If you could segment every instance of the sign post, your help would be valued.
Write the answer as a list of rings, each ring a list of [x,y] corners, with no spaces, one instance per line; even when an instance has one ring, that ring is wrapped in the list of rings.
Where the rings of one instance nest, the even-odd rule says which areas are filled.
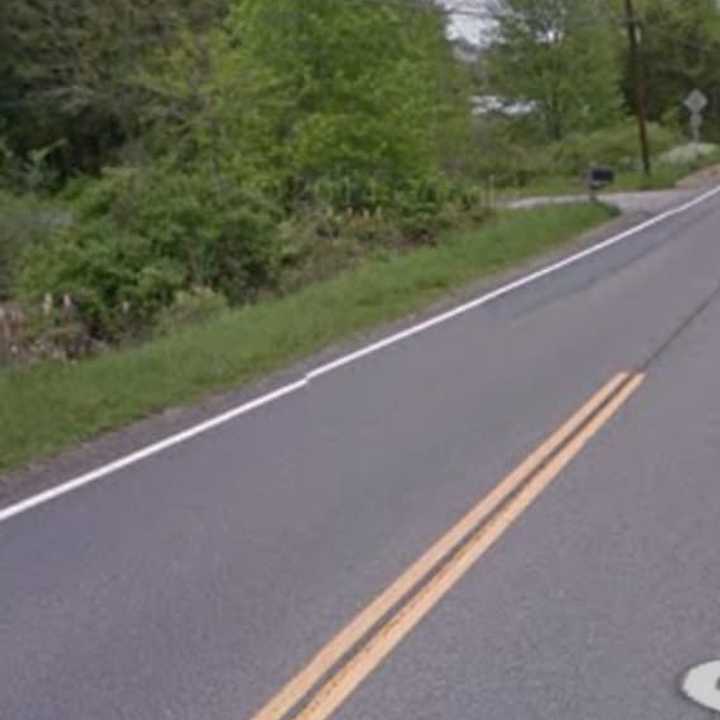
[[[693,142],[697,144],[701,142],[701,130],[703,123],[703,113],[709,102],[707,97],[700,90],[696,89],[684,100],[684,104],[691,114],[690,125],[692,133]]]

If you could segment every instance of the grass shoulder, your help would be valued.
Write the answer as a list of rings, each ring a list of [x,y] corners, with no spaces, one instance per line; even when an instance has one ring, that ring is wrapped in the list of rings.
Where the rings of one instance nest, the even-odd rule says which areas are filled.
[[[640,170],[618,172],[614,183],[605,192],[635,192],[672,189],[681,185],[683,180],[703,170],[717,165],[720,161],[720,151],[705,157],[683,163],[656,163],[651,175],[647,176]],[[506,187],[498,190],[497,197],[500,202],[508,202],[525,198],[564,195],[587,195],[587,187],[583,178],[578,176],[552,175],[539,178],[522,187]]]
[[[450,290],[511,267],[569,241],[586,230],[607,220],[612,212],[603,206],[586,204],[501,214],[478,229],[450,231],[434,245],[403,253],[390,252],[367,259],[352,269],[286,296],[222,313],[209,321],[130,349],[116,350],[76,363],[47,363],[0,371],[0,471],[7,471],[39,458],[49,457],[76,444],[171,407],[190,404],[211,393],[241,386],[308,356],[326,346],[428,306]]]

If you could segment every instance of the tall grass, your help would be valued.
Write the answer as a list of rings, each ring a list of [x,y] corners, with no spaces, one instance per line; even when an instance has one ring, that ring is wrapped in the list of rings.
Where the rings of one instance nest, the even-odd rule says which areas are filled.
[[[420,309],[454,288],[522,261],[569,240],[582,231],[607,219],[610,213],[605,207],[589,205],[543,209],[504,215],[477,230],[448,233],[437,246],[371,258],[353,270],[280,299],[268,301],[226,313],[209,322],[148,343],[138,348],[115,351],[75,364],[43,364],[23,369],[8,369],[0,372],[0,470],[7,470],[37,458],[48,456],[105,431],[116,429],[165,408],[190,403],[211,392],[235,388],[353,334]]]

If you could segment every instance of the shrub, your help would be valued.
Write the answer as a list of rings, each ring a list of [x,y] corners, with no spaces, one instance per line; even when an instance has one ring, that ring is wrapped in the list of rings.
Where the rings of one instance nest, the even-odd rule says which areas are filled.
[[[28,252],[20,278],[20,287],[23,297],[30,302],[37,302],[46,295],[71,298],[83,322],[94,337],[113,340],[132,332],[151,321],[157,311],[172,300],[174,294],[185,282],[184,268],[177,261],[157,256],[149,239],[124,231],[107,218],[74,225],[55,233],[48,242]]]
[[[17,340],[15,348],[15,360],[30,362],[49,359],[54,360],[74,360],[86,357],[98,349],[99,343],[90,336],[86,327],[76,314],[73,308],[57,304],[46,312],[37,307],[30,308],[27,315],[27,323]]]
[[[72,183],[62,196],[73,212],[73,223],[54,234],[42,247],[24,254],[20,283],[24,297],[33,301],[47,293],[71,295],[82,320],[94,337],[110,340],[135,333],[152,324],[160,311],[176,303],[179,291],[193,292],[193,288],[206,287],[236,304],[253,299],[261,289],[271,287],[277,278],[281,256],[275,231],[280,217],[278,210],[262,193],[249,190],[229,174],[219,175],[203,167],[181,172],[164,166],[150,171],[124,168],[106,172],[100,180]]]
[[[272,285],[277,274],[278,254],[276,227],[281,217],[278,207],[259,191],[242,185],[242,179],[203,170],[188,173],[175,171],[154,173],[142,187],[134,207],[134,214],[124,221],[134,232],[147,236],[158,256],[173,258],[187,269],[188,287],[203,286],[221,292],[233,305],[254,299],[260,290]]]
[[[109,216],[118,227],[148,240],[156,256],[173,259],[187,269],[187,289],[196,286],[210,287],[221,292],[234,304],[253,298],[259,289],[272,283],[278,259],[275,229],[280,219],[280,210],[265,194],[248,186],[228,171],[217,171],[212,168],[197,167],[181,171],[165,165],[148,171],[123,168],[106,172],[102,179],[68,193],[78,217],[79,223]]]
[[[688,172],[701,169],[703,165],[713,161],[720,156],[720,146],[707,143],[687,143],[689,144],[679,145],[664,153],[658,160],[661,165],[674,166],[688,169]]]
[[[229,308],[227,300],[223,295],[208,288],[198,287],[187,291],[183,290],[176,292],[173,303],[161,310],[155,323],[155,332],[160,335],[168,334],[177,329],[194,324],[206,322],[219,315]]]
[[[310,283],[328,278],[350,267],[359,259],[367,255],[369,250],[380,245],[392,245],[401,243],[402,237],[396,224],[390,223],[381,210],[356,212],[349,211],[341,212],[329,207],[311,207],[295,214],[279,225],[280,258],[279,291],[284,294],[298,289]]]
[[[148,324],[162,307],[168,305],[186,282],[186,274],[182,265],[175,260],[159,256],[150,240],[122,229],[109,219],[100,219],[77,224],[56,232],[47,243],[33,248],[27,253],[20,276],[20,292],[27,302],[38,303],[44,296],[59,297],[68,296],[77,310],[78,317],[92,337],[108,340],[116,340]]]
[[[17,196],[0,191],[0,301],[10,298],[13,292],[20,259],[24,252],[43,241],[56,229],[70,222],[70,214],[57,206],[40,200],[32,195]]]
[[[584,174],[592,163],[608,164],[618,170],[635,170],[639,161],[638,138],[637,126],[633,120],[620,125],[588,134],[574,134],[562,142],[555,145],[549,152],[558,171],[564,174]],[[675,133],[659,125],[650,123],[648,129],[653,153],[658,154],[666,151],[676,143],[677,137]]]
[[[482,178],[492,178],[496,186],[504,187],[509,186],[524,187],[541,178],[552,174],[554,170],[552,160],[545,148],[538,148],[518,143],[503,143],[489,147],[482,161],[477,162],[477,174]]]

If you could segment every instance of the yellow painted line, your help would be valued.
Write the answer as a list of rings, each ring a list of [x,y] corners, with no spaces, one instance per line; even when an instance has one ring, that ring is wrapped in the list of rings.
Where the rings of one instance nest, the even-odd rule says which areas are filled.
[[[521,486],[523,482],[555,452],[567,442],[630,377],[627,373],[620,373],[595,394],[576,414],[542,444],[519,466],[415,562],[397,579],[314,656],[307,665],[254,716],[251,720],[280,720],[307,695],[338,662],[389,612],[414,588],[433,571],[444,558],[474,529],[494,512]]]
[[[333,677],[322,687],[302,712],[297,716],[297,720],[325,720],[333,714],[393,650],[453,587],[488,549],[503,535],[583,448],[596,433],[608,422],[643,382],[644,375],[635,375],[621,391],[574,437],[505,505],[496,513],[450,561],[443,566],[434,578],[390,619],[382,629]]]

